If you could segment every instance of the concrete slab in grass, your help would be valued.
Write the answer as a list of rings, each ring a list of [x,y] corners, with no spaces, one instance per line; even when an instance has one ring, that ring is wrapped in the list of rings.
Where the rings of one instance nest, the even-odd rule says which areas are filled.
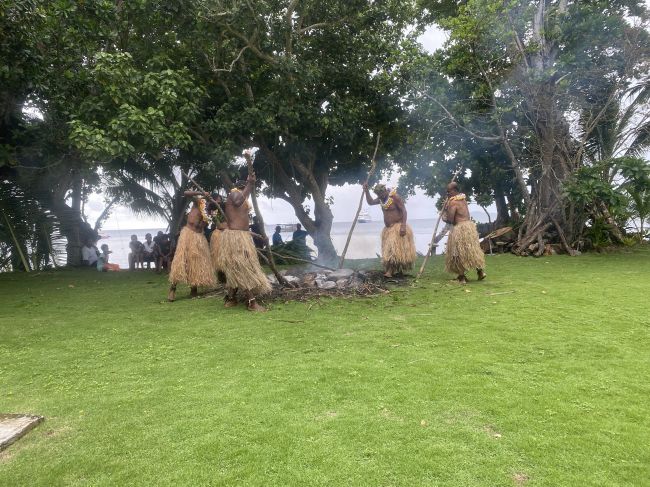
[[[4,449],[24,435],[44,420],[44,417],[31,415],[17,414],[6,414],[0,413],[0,450]]]

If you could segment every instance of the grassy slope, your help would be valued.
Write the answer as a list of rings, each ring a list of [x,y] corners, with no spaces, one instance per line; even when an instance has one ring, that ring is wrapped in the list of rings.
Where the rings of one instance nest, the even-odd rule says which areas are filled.
[[[650,360],[650,251],[643,249],[628,253],[533,260],[504,255],[488,258],[488,281],[463,288],[446,282],[440,257],[417,287],[401,288],[384,297],[304,303],[276,303],[265,316],[224,309],[217,298],[164,302],[165,278],[148,273],[106,274],[66,271],[37,275],[0,275],[0,412],[30,412],[47,416],[45,423],[0,455],[0,485],[313,485],[576,486],[650,485],[650,421],[648,411]]]

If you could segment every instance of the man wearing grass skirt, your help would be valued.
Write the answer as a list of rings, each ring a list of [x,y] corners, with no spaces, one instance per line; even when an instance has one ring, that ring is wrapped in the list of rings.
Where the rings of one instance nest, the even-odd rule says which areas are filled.
[[[411,269],[416,258],[416,251],[413,232],[411,228],[407,223],[407,212],[403,200],[394,189],[390,191],[384,184],[377,184],[373,189],[378,198],[372,198],[368,189],[368,184],[363,185],[366,200],[369,205],[381,205],[383,213],[385,226],[381,234],[382,248],[382,262],[384,269],[384,276],[388,278],[401,274]]]
[[[227,294],[225,298],[225,307],[232,307],[238,305],[237,296],[238,291],[242,294],[246,301],[247,308],[252,311],[262,312],[267,310],[256,301],[256,297],[271,292],[271,286],[259,263],[257,252],[249,227],[249,205],[247,200],[254,188],[255,180],[255,174],[249,174],[246,181],[238,181],[227,197],[225,204],[225,209],[227,225],[219,237],[219,249],[217,257],[216,267],[225,274]]]
[[[476,228],[476,224],[470,220],[470,214],[465,195],[459,192],[457,183],[453,182],[447,186],[448,201],[442,215],[442,219],[453,226],[448,237],[446,253],[446,271],[458,275],[457,280],[464,285],[468,282],[465,273],[471,269],[476,269],[478,280],[483,280],[486,276],[484,271],[485,265],[484,253],[480,247],[479,238]]]
[[[209,193],[205,193],[193,191],[185,191],[184,196],[193,198],[193,205],[187,217],[187,222],[181,231],[171,265],[169,277],[170,287],[168,295],[168,301],[174,301],[176,297],[176,288],[178,283],[184,283],[190,286],[191,290],[190,296],[195,298],[198,294],[198,286],[214,287],[216,283],[214,269],[212,264],[209,245],[204,233],[204,229],[211,221],[206,198],[210,196]]]

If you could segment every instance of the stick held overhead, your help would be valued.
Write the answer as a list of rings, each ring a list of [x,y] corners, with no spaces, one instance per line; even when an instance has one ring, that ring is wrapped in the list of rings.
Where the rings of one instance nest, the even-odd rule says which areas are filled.
[[[181,170],[182,174],[194,185],[195,185],[198,190],[204,193],[209,194],[209,193],[204,190],[189,174],[184,171]],[[210,201],[216,205],[217,211],[221,214],[224,219],[226,218],[225,214],[218,203],[210,196],[206,196],[206,198]]]
[[[358,207],[347,238],[339,263],[339,269],[342,268],[344,263],[346,254],[350,243],[353,232],[355,228],[362,208],[364,195],[364,191],[362,190],[360,198]],[[376,157],[380,141],[381,133],[378,133],[377,136],[376,143],[371,163],[371,167],[366,177],[365,184],[368,184],[370,179],[374,173],[376,166]]]

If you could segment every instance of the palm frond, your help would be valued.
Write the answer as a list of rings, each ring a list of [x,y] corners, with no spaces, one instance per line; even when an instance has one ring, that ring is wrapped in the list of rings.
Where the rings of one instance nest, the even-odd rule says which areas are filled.
[[[650,146],[650,120],[641,126],[636,128],[633,133],[633,138],[629,146],[625,152],[625,156],[640,157]]]

